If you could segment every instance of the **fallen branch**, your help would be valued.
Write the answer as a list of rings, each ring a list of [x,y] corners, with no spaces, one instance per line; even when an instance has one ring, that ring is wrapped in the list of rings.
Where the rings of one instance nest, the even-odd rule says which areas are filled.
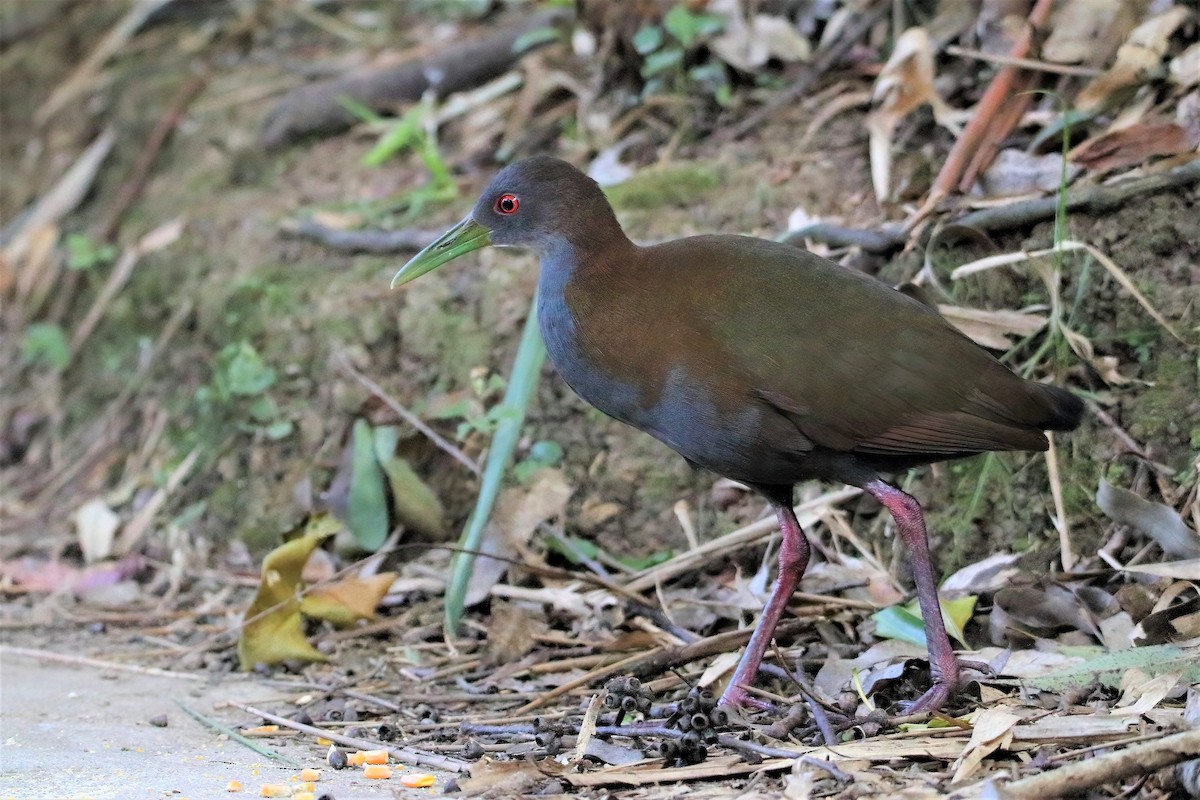
[[[1194,160],[1164,172],[1119,182],[1111,185],[1074,187],[1066,192],[1065,204],[1067,211],[1098,215],[1118,209],[1137,197],[1200,183],[1200,160]],[[804,240],[809,239],[836,247],[858,247],[867,252],[885,254],[901,248],[906,243],[906,234],[900,230],[864,230],[819,223],[786,233],[780,240],[796,246],[803,246]],[[947,224],[991,232],[1026,228],[1044,220],[1053,219],[1058,211],[1059,200],[1058,196],[1049,196],[971,212]]]
[[[441,235],[441,231],[418,229],[383,230],[379,229],[353,230],[341,230],[330,228],[312,220],[286,221],[281,226],[281,232],[289,236],[312,240],[334,251],[356,253],[388,254],[421,250]]]
[[[1152,742],[1093,757],[1047,772],[1008,783],[1000,789],[1000,794],[1008,800],[1045,800],[1049,798],[1081,795],[1089,789],[1143,775],[1186,761],[1200,758],[1200,730],[1193,730],[1164,737]]]
[[[515,52],[514,45],[529,33],[562,23],[570,17],[570,12],[553,8],[477,42],[459,43],[427,59],[359,71],[349,75],[300,87],[285,94],[267,114],[258,139],[267,150],[285,146],[308,134],[327,135],[345,130],[359,120],[344,104],[348,99],[377,111],[389,110],[400,103],[420,100],[429,91],[441,98],[489,81],[512,67],[526,52],[544,42],[535,43],[523,52]]]

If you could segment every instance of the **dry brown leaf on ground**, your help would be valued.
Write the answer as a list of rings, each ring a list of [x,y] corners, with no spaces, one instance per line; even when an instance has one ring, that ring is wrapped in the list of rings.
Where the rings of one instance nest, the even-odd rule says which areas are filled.
[[[1179,27],[1193,15],[1192,11],[1181,5],[1177,5],[1164,12],[1144,22],[1131,32],[1126,42],[1118,49],[1115,63],[1102,75],[1096,78],[1081,90],[1075,101],[1075,107],[1081,111],[1096,111],[1116,103],[1127,91],[1142,85],[1162,70],[1162,60],[1167,51],[1169,39]]]
[[[1173,122],[1163,123],[1137,124],[1088,139],[1073,148],[1068,155],[1071,161],[1097,172],[1137,166],[1154,157],[1179,155],[1194,150],[1197,144],[1183,127]]]
[[[527,545],[538,525],[562,515],[572,491],[560,470],[545,468],[536,472],[528,484],[507,489],[499,495],[480,548],[484,552],[511,558]],[[486,599],[493,587],[508,570],[509,564],[498,559],[479,557],[466,593],[465,603],[468,608]]]
[[[892,137],[899,122],[915,109],[926,103],[930,104],[938,122],[958,135],[959,129],[950,119],[952,112],[934,88],[934,54],[931,40],[924,29],[916,27],[907,30],[898,38],[892,53],[876,80],[872,97],[879,105],[868,117],[869,144],[872,178],[876,198],[883,203],[890,194]]]
[[[977,771],[984,758],[998,749],[1007,749],[1013,741],[1013,729],[1022,719],[1003,707],[992,707],[979,711],[971,721],[972,727],[972,735],[965,750],[954,765],[955,769],[951,782],[957,783],[964,780]]]
[[[988,310],[946,305],[939,305],[938,310],[947,320],[964,334],[984,347],[999,350],[1008,350],[1014,343],[1010,336],[1027,337],[1044,328],[1048,320],[1044,315],[1027,312],[1004,310]]]
[[[325,620],[338,627],[347,627],[359,621],[373,618],[381,600],[389,591],[396,576],[391,571],[369,576],[351,575],[337,581],[311,588],[301,601],[300,609],[304,615]]]
[[[1134,6],[1121,0],[1070,0],[1061,4],[1051,24],[1049,34],[1040,54],[1048,61],[1060,63],[1082,63],[1097,67],[1105,65],[1136,23]]]
[[[1200,558],[1200,537],[1186,525],[1181,516],[1171,507],[1145,499],[1133,492],[1113,485],[1103,478],[1099,482],[1095,499],[1096,504],[1104,514],[1114,521],[1132,526],[1154,540],[1170,558],[1188,560]]]

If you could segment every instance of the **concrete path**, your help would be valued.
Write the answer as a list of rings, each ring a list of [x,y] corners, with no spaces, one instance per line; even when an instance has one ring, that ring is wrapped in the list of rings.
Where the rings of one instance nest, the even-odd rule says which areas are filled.
[[[214,711],[214,704],[232,699],[276,709],[281,693],[279,688],[238,676],[226,676],[220,684],[40,661],[0,646],[0,798],[18,800],[84,798],[91,800],[128,800],[140,798],[171,798],[175,800],[209,800],[213,798],[258,797],[262,783],[284,783],[299,770],[277,764],[197,723],[174,703],[175,697],[202,714],[230,723],[240,712]],[[449,775],[437,773],[434,788],[406,789],[398,782],[399,775],[416,769],[395,769],[392,779],[370,782],[351,769],[333,772],[317,757],[309,743],[280,737],[263,743],[300,764],[322,769],[317,795],[330,792],[337,800],[365,798],[432,798],[441,794]],[[244,786],[242,793],[225,793],[226,785],[236,778]],[[148,720],[166,714],[168,727],[154,727]]]

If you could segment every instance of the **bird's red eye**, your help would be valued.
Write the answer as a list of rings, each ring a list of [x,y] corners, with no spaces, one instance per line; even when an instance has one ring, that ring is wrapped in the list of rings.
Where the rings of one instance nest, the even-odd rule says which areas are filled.
[[[519,200],[514,194],[503,194],[496,200],[494,208],[499,213],[505,215],[511,215],[517,212],[519,205]]]

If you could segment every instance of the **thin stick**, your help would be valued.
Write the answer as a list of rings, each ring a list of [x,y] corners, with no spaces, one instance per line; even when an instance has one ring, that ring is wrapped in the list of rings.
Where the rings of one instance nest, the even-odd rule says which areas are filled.
[[[1059,74],[1091,78],[1103,74],[1103,70],[1066,64],[1061,64],[1003,54],[988,53],[978,50],[952,45],[945,47],[945,52],[951,55],[1005,65],[1009,65],[1030,70]]]
[[[206,682],[209,676],[190,673],[168,671],[162,669],[131,664],[125,664],[82,656],[59,653],[41,649],[4,645],[0,645],[0,653],[8,654],[68,665],[92,667],[99,669],[120,671],[152,676],[199,682]]]
[[[303,765],[281,754],[242,735],[234,729],[224,725],[194,710],[176,698],[174,701],[178,707],[192,718],[206,727],[228,737],[254,752],[270,759],[278,761],[294,769],[302,769]]]
[[[439,448],[461,463],[476,476],[481,476],[481,469],[465,453],[438,434],[417,416],[390,397],[382,387],[353,367],[343,353],[339,352],[335,356],[335,361],[340,368],[366,388],[378,399],[405,421],[428,438]]]
[[[1045,454],[1049,481],[1055,510],[1055,524],[1059,537],[1062,563],[1064,572],[1071,572],[1076,563],[1076,557],[1073,551],[1069,521],[1066,514],[1056,448],[1053,433],[1047,433],[1048,449]]]
[[[249,705],[229,700],[228,705],[273,723],[319,738],[324,738],[343,745],[365,750],[376,749],[387,749],[392,757],[398,760],[421,766],[431,767],[459,773],[467,772],[471,766],[465,761],[406,747],[389,747],[384,744],[347,736],[293,720],[258,709]]]
[[[711,554],[719,552],[726,555],[732,549],[755,543],[777,529],[778,523],[773,516],[764,518],[686,552],[656,566],[643,571],[623,585],[627,591],[639,592],[653,587],[657,581],[664,581],[698,566]],[[812,514],[819,509],[845,501],[861,494],[862,489],[849,487],[823,494],[796,507],[798,517]],[[805,524],[805,520],[801,518],[801,525]]]

